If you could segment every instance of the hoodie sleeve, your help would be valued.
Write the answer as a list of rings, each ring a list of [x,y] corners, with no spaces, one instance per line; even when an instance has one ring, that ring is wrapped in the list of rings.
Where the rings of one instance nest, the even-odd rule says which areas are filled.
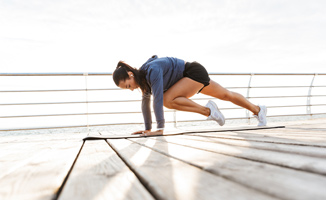
[[[151,110],[150,106],[151,94],[147,93],[145,93],[144,95],[143,93],[142,100],[142,110],[145,126],[145,130],[151,130],[152,128],[152,123]]]
[[[152,91],[153,97],[153,103],[154,111],[157,123],[157,128],[164,128],[165,121],[164,117],[163,104],[163,73],[160,67],[151,66],[151,68],[149,71],[148,75],[148,79],[150,83]]]

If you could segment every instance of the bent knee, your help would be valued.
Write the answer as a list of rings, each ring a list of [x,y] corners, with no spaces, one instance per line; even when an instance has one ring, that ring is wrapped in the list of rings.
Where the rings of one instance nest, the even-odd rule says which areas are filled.
[[[168,98],[164,98],[163,100],[163,104],[166,108],[171,109],[173,109],[173,99]]]
[[[171,103],[164,103],[164,107],[165,107],[169,109],[173,109],[173,107]]]

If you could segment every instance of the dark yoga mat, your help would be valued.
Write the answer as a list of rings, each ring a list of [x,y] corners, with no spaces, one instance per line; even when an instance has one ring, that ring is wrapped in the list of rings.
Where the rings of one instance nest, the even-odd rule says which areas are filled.
[[[190,134],[199,133],[220,132],[235,131],[240,131],[255,130],[268,129],[285,128],[285,126],[271,126],[255,127],[246,126],[242,127],[234,127],[215,129],[200,130],[190,131],[176,131],[164,133],[163,135],[154,136],[150,136],[130,135],[108,135],[92,136],[88,136],[82,139],[85,140],[92,140],[111,139],[121,139],[132,138],[151,137],[171,136],[178,135]]]

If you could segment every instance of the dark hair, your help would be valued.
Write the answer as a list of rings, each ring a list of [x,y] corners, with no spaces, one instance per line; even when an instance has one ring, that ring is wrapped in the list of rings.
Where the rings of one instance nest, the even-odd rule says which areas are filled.
[[[146,80],[145,75],[146,77],[146,72],[142,70],[138,70],[138,69],[132,67],[126,63],[122,61],[119,61],[115,70],[113,73],[113,79],[116,85],[119,86],[120,81],[124,81],[127,79],[129,79],[129,75],[128,73],[129,71],[133,73],[135,80],[135,81],[139,86],[143,94],[148,92],[151,93],[151,90]]]

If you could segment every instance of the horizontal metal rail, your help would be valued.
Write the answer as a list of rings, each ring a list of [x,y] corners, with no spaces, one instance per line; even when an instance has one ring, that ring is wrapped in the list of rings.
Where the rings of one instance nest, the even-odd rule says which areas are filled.
[[[326,115],[326,113],[317,113],[313,114],[301,114],[285,115],[269,115],[268,118],[273,117],[283,117],[298,116],[304,116],[319,115]],[[241,120],[250,119],[254,119],[254,117],[239,117],[237,118],[225,118],[225,120]],[[177,122],[199,122],[208,121],[206,120],[184,120],[180,121]]]
[[[9,116],[0,116],[0,118],[17,118],[34,117],[45,117],[68,116],[86,115],[105,115],[122,114],[139,114],[143,112],[137,111],[134,112],[110,112],[92,113],[69,113],[57,114],[39,115],[27,115]],[[168,111],[163,111],[166,112],[176,112],[173,110],[166,110]]]
[[[57,114],[41,115],[26,115],[10,116],[0,116],[0,118],[18,118],[35,117],[50,117],[65,116],[69,116],[86,115],[101,115],[118,114],[138,114],[142,112],[103,112],[101,113],[73,113],[61,114]]]
[[[59,104],[79,104],[96,103],[115,103],[132,102],[139,102],[142,100],[116,100],[114,101],[86,101],[70,102],[50,102],[34,103],[20,103],[4,104],[0,104],[0,106],[6,106],[23,105],[42,105]]]
[[[312,114],[301,114],[285,115],[269,115],[268,118],[279,117],[285,117],[302,116],[307,116],[322,115],[326,115],[326,113],[316,113]],[[240,117],[236,118],[225,118],[225,120],[239,120],[254,119],[254,117]],[[208,121],[206,120],[184,120],[180,121],[177,122],[199,122]],[[172,123],[171,121],[170,123]]]
[[[75,91],[79,92],[94,91],[106,91],[119,90],[123,90],[119,88],[104,88],[102,89],[63,89],[59,90],[61,89],[51,90],[4,90],[0,91],[0,93],[12,93],[19,92],[17,93],[26,92],[68,92]]]
[[[290,96],[251,96],[246,98],[250,99],[248,98],[252,99],[259,98],[292,98],[305,97],[303,98],[312,97],[326,97],[326,95],[296,95],[292,96],[288,95]],[[210,100],[215,98],[190,98],[193,100]]]
[[[260,96],[254,97],[247,97],[251,99],[254,98],[291,98],[306,97],[304,98],[309,97],[325,97],[326,95],[297,95],[295,96],[264,96],[258,97]]]
[[[91,113],[68,113],[56,114],[38,115],[26,115],[8,116],[0,116],[0,118],[17,118],[36,117],[50,117],[65,116],[69,116],[88,115],[106,115],[125,114],[140,114],[143,112],[137,111],[133,112],[109,112]],[[289,105],[287,106],[268,106],[267,108],[279,108],[298,107],[306,107],[307,105]],[[233,108],[221,108],[218,110],[236,110],[243,109],[245,108],[239,107],[235,107]],[[311,104],[307,106],[326,106],[326,104]],[[168,109],[170,110],[166,110],[163,112],[177,112],[174,110],[172,110]],[[154,113],[153,110],[152,113]],[[178,112],[180,112],[179,110]]]
[[[112,74],[112,72],[74,72],[70,73],[66,72],[61,72],[63,73],[0,73],[0,76],[111,76]],[[209,73],[209,75],[242,75],[249,76],[253,75],[258,76],[262,75],[263,76],[267,76],[271,75],[273,76],[277,75],[281,76],[285,76],[290,75],[288,76],[299,75],[326,75],[326,73]]]
[[[4,90],[0,91],[0,93],[12,93],[19,92],[17,93],[26,92],[68,92],[75,91],[79,92],[94,91],[107,91],[118,90],[122,90],[124,89],[116,88],[99,88],[97,89],[64,89],[46,90]],[[249,87],[224,87],[227,89],[245,89],[249,88],[254,89],[267,89],[278,88],[310,88],[310,86],[253,86]],[[318,86],[312,86],[312,88],[325,87],[326,87],[326,85],[322,85]]]
[[[41,105],[60,104],[78,104],[97,103],[116,103],[135,102],[141,102],[141,100],[115,100],[111,101],[91,101],[85,102],[87,101],[69,102],[50,102],[32,103],[8,103],[0,104],[0,106],[8,106],[27,105]],[[326,95],[309,95],[311,96],[305,95],[298,95],[296,96],[265,96],[249,97],[247,97],[251,99],[260,98],[297,98],[318,97],[326,97]],[[193,100],[211,100],[216,98],[190,98]]]
[[[0,129],[0,131],[15,131],[32,130],[49,129],[53,129],[72,128],[83,128],[92,127],[103,126],[122,125],[141,125],[144,123],[110,123],[106,124],[97,124],[83,125],[63,126],[43,127],[38,127],[24,128]],[[285,115],[272,115],[267,117],[282,117],[301,116],[309,116],[322,115],[326,115],[326,113],[317,113],[313,114],[305,114]],[[226,118],[226,120],[241,120],[254,119],[254,117],[241,117],[237,118]],[[183,120],[181,121],[177,121],[180,122],[203,122],[208,120]],[[175,121],[166,121],[166,123],[175,123]]]
[[[67,72],[64,72],[60,73],[0,73],[0,76],[111,76],[112,74],[113,73],[101,72],[70,72],[72,73]]]

